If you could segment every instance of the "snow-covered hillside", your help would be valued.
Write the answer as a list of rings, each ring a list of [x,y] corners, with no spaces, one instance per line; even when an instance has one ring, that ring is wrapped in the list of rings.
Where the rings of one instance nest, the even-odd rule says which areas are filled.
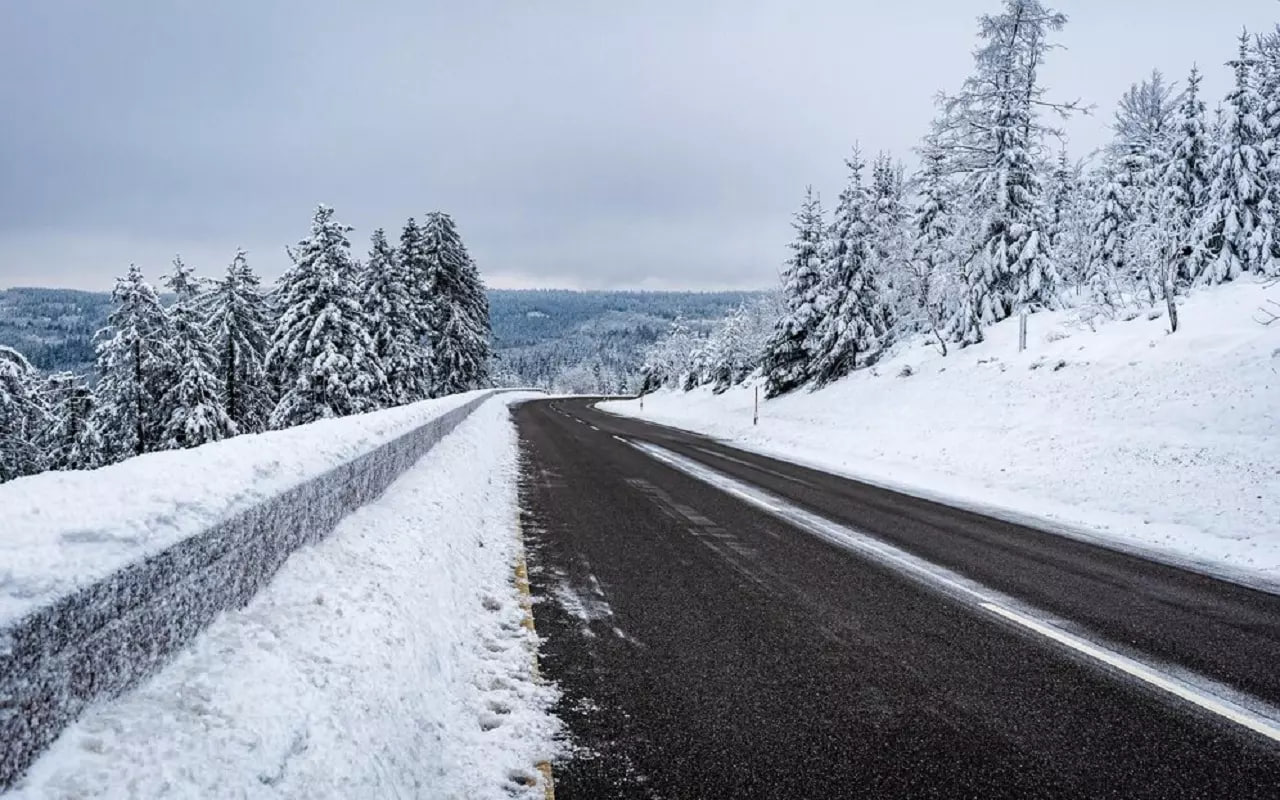
[[[473,798],[545,796],[535,764],[553,756],[558,724],[548,712],[555,693],[534,674],[532,636],[521,626],[525,611],[513,580],[518,555],[516,438],[505,395],[486,402],[375,501],[351,515],[325,540],[295,553],[246,608],[224,614],[157,674],[121,698],[95,704],[61,735],[14,789],[14,796],[35,798],[106,797],[402,797]],[[358,417],[284,431],[281,436],[299,436],[313,427],[333,435],[345,428],[364,429]],[[197,450],[160,456],[192,457]]]
[[[1280,585],[1280,327],[1265,328],[1252,319],[1257,307],[1278,291],[1245,280],[1193,293],[1180,309],[1180,330],[1171,336],[1163,316],[1100,323],[1092,330],[1073,310],[1031,316],[1027,351],[1018,353],[1016,318],[990,328],[986,342],[942,356],[923,338],[904,343],[877,365],[815,392],[803,390],[761,404],[759,426],[752,426],[753,386],[737,387],[718,397],[705,388],[688,393],[662,391],[644,399],[602,403],[600,408],[706,433],[755,449],[924,494],[1049,520],[1075,535],[1096,536],[1248,580]]]

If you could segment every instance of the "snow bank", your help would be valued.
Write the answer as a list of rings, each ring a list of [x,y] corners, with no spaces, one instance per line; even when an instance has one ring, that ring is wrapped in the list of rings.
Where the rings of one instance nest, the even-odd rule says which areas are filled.
[[[993,327],[985,343],[943,357],[925,341],[913,340],[877,366],[816,392],[801,392],[761,404],[759,427],[751,426],[752,388],[736,389],[718,397],[705,390],[646,396],[643,412],[635,400],[600,403],[602,409],[704,432],[750,448],[908,491],[1026,521],[1026,515],[1063,533],[1093,538],[1257,585],[1280,585],[1280,329],[1262,327],[1251,319],[1257,307],[1277,290],[1244,281],[1195,292],[1180,309],[1181,330],[1171,336],[1163,317],[1101,323],[1093,331],[1071,311],[1032,315],[1026,352],[1018,353],[1016,319]]]
[[[328,538],[295,552],[266,587],[244,609],[226,612],[155,675],[117,700],[92,705],[33,765],[14,793],[25,798],[118,797],[368,798],[379,797],[476,798],[543,797],[534,763],[552,757],[557,724],[548,712],[555,693],[534,679],[532,636],[521,627],[522,610],[512,577],[518,550],[517,443],[504,396],[485,403],[377,499],[344,519]]]
[[[345,514],[373,499],[489,395],[485,391],[211,444],[191,450],[151,454],[92,472],[50,473],[15,480],[0,487],[6,525],[0,551],[0,787],[11,781],[40,749],[91,700],[123,691],[151,672],[223,610],[244,605],[297,547],[326,535]]]

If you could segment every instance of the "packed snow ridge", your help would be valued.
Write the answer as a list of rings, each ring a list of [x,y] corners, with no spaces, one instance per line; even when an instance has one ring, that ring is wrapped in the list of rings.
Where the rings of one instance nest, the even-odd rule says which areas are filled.
[[[0,538],[0,628],[63,595],[108,576],[124,566],[161,551],[220,522],[368,452],[478,397],[481,392],[470,392],[345,418],[325,420],[286,430],[244,435],[188,449],[149,453],[97,470],[45,472],[0,484],[0,506],[5,512],[5,535]]]
[[[507,406],[519,396],[502,395],[484,403],[376,500],[347,517],[327,539],[293,553],[270,584],[243,610],[226,613],[158,673],[120,698],[97,703],[61,734],[13,790],[23,798],[118,797],[308,797],[543,798],[545,787],[535,765],[554,756],[559,725],[550,713],[555,688],[538,681],[533,659],[535,639],[521,624],[524,612],[513,578],[520,547],[518,533],[516,435]],[[353,448],[360,436],[377,439],[409,424],[424,408],[372,427],[358,417],[281,432],[300,438],[313,429],[323,433],[292,444]],[[200,451],[184,451],[155,457],[191,457]],[[305,471],[308,465],[290,462],[289,474]],[[347,428],[362,430],[337,444]]]
[[[1173,335],[1160,310],[1147,311],[1132,320],[1088,323],[1074,310],[1033,314],[1027,350],[1019,353],[1017,318],[990,327],[985,342],[941,356],[923,337],[902,343],[877,364],[817,391],[800,391],[761,403],[759,426],[751,425],[755,387],[749,383],[716,395],[707,386],[690,392],[662,391],[643,399],[603,402],[600,408],[710,434],[737,444],[911,492],[1013,516],[1028,515],[1065,533],[1095,538],[1254,584],[1280,585],[1280,330],[1255,322],[1256,309],[1277,291],[1243,279],[1232,284],[1191,292],[1180,309],[1181,325]]]

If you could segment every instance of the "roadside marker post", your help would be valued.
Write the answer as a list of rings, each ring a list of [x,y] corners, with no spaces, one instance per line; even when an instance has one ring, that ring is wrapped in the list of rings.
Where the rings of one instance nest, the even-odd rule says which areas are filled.
[[[759,411],[759,387],[757,384],[754,388],[753,424],[753,426],[758,425]]]

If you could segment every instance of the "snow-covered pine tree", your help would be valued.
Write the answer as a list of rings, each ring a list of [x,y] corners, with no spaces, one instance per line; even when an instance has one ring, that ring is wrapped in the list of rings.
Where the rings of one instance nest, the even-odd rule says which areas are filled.
[[[93,469],[103,464],[105,449],[101,432],[94,417],[95,400],[92,390],[82,376],[64,372],[51,376],[47,382],[52,421],[48,436],[48,468],[54,470],[72,470]]]
[[[1244,272],[1273,273],[1277,267],[1272,252],[1275,215],[1269,195],[1270,165],[1266,133],[1261,120],[1262,102],[1254,83],[1255,60],[1247,34],[1241,34],[1238,58],[1229,63],[1235,73],[1235,85],[1226,100],[1221,133],[1210,169],[1212,176],[1204,211],[1196,227],[1197,257],[1206,265],[1200,279],[1210,283],[1230,281]]]
[[[1059,273],[1048,244],[1041,157],[1045,135],[1061,133],[1040,121],[1039,112],[1047,110],[1064,115],[1077,109],[1075,103],[1049,103],[1037,74],[1050,47],[1049,35],[1064,28],[1066,16],[1045,7],[1039,0],[1003,0],[1004,12],[980,18],[981,45],[975,52],[975,71],[956,96],[944,98],[943,144],[951,155],[952,169],[964,176],[965,194],[976,202],[975,254],[964,259],[965,286],[955,335],[966,344],[982,340],[982,326],[1006,318],[1019,308],[1030,311],[1054,305]]]
[[[236,433],[236,428],[223,406],[223,388],[216,374],[218,359],[204,324],[205,318],[200,282],[179,257],[174,259],[172,273],[163,280],[176,298],[169,311],[171,337],[169,353],[173,360],[169,368],[174,380],[161,397],[161,405],[166,415],[163,428],[163,447],[170,449],[188,448],[229,437]]]
[[[404,263],[388,242],[384,231],[380,228],[373,232],[369,255],[361,275],[362,297],[375,349],[386,373],[385,404],[391,406],[413,402],[426,396],[428,388],[428,365],[423,362],[423,350],[420,344],[420,313],[412,291],[413,283]]]
[[[1179,242],[1175,252],[1177,278],[1185,284],[1199,277],[1203,264],[1194,258],[1196,251],[1193,235],[1197,221],[1203,214],[1210,180],[1209,161],[1211,146],[1205,123],[1205,105],[1200,96],[1201,75],[1193,66],[1180,103],[1170,146],[1170,156],[1160,182],[1170,215],[1166,222]]]
[[[781,277],[781,294],[784,311],[778,320],[765,352],[763,369],[766,380],[766,396],[775,397],[795,389],[811,380],[814,354],[812,349],[821,312],[818,307],[818,295],[822,276],[825,223],[820,199],[809,186],[804,201],[793,222],[796,237],[790,245],[792,251]]]
[[[356,266],[351,259],[347,235],[351,228],[335,220],[333,209],[320,204],[313,217],[311,231],[290,254],[294,264],[281,276],[277,291],[281,314],[272,335],[266,359],[267,370],[280,376],[283,393],[268,421],[274,430],[317,420],[376,410],[383,395],[385,378],[360,300]]]
[[[492,351],[488,302],[477,270],[462,241],[450,216],[442,212],[430,212],[422,227],[423,253],[426,265],[427,307],[427,337],[432,356],[432,396],[441,396],[478,388],[486,384]]]
[[[0,482],[39,472],[47,467],[48,460],[44,444],[45,433],[50,421],[49,412],[42,395],[41,376],[26,358],[12,348],[0,344]]]
[[[1153,70],[1150,78],[1131,86],[1119,103],[1113,124],[1114,138],[1109,149],[1117,167],[1126,173],[1131,230],[1123,236],[1129,249],[1124,259],[1126,272],[1117,275],[1131,293],[1145,295],[1149,303],[1155,303],[1167,267],[1165,246],[1155,246],[1156,241],[1166,242],[1167,222],[1159,216],[1168,205],[1161,179],[1170,158],[1171,139],[1175,129],[1179,96],[1158,70]]]
[[[1280,23],[1268,33],[1257,37],[1255,44],[1257,64],[1256,83],[1261,104],[1261,120],[1264,138],[1264,148],[1268,157],[1267,198],[1273,218],[1280,225]],[[1270,238],[1270,260],[1273,274],[1280,265],[1280,235],[1273,230],[1269,232]]]
[[[1092,216],[1091,246],[1085,280],[1093,300],[1105,309],[1114,309],[1122,300],[1120,281],[1128,274],[1127,258],[1131,250],[1128,240],[1134,220],[1132,187],[1130,183],[1131,171],[1109,160],[1101,168],[1096,178],[1100,188],[1097,194],[1097,207]]]
[[[885,330],[888,316],[876,267],[876,256],[870,217],[873,212],[872,199],[862,179],[863,163],[857,150],[846,163],[849,170],[848,182],[840,195],[828,236],[829,242],[819,288],[818,310],[820,318],[815,331],[811,372],[815,385],[821,386],[847,375],[857,366],[859,354],[865,357],[872,354]]]
[[[433,339],[435,304],[431,295],[432,269],[426,253],[426,244],[422,230],[414,218],[409,218],[402,231],[397,252],[414,310],[418,351],[416,358],[424,373],[418,379],[419,390],[414,400],[424,399],[431,396],[435,372],[431,343]]]
[[[947,355],[945,332],[954,312],[959,257],[956,251],[956,223],[953,217],[953,190],[948,181],[945,153],[931,137],[921,151],[922,168],[917,181],[918,194],[911,220],[909,257],[907,261],[908,291],[913,327],[927,332],[936,338],[942,355]]]
[[[1050,178],[1047,206],[1048,230],[1050,246],[1061,277],[1068,286],[1078,286],[1083,283],[1091,245],[1089,213],[1090,199],[1087,185],[1083,179],[1081,163],[1069,161],[1065,148],[1060,151]]]
[[[867,218],[872,257],[871,268],[876,275],[881,294],[881,316],[873,322],[874,331],[883,347],[892,336],[899,317],[906,316],[909,321],[912,309],[909,288],[910,279],[906,274],[909,251],[907,226],[909,214],[905,198],[904,171],[901,162],[895,162],[889,153],[881,152],[873,162]]]
[[[248,263],[244,250],[238,250],[223,279],[215,281],[207,300],[208,324],[224,409],[239,434],[264,431],[273,406],[273,399],[263,366],[272,324],[271,311],[260,287],[260,281]]]
[[[160,448],[163,443],[164,416],[161,401],[169,379],[168,369],[174,361],[169,348],[171,340],[168,317],[154,289],[145,279],[137,265],[131,265],[127,276],[118,279],[112,295],[115,308],[109,316],[107,326],[97,333],[97,370],[99,378],[95,390],[97,405],[94,411],[94,423],[103,436],[106,447],[105,462],[114,461]]]

